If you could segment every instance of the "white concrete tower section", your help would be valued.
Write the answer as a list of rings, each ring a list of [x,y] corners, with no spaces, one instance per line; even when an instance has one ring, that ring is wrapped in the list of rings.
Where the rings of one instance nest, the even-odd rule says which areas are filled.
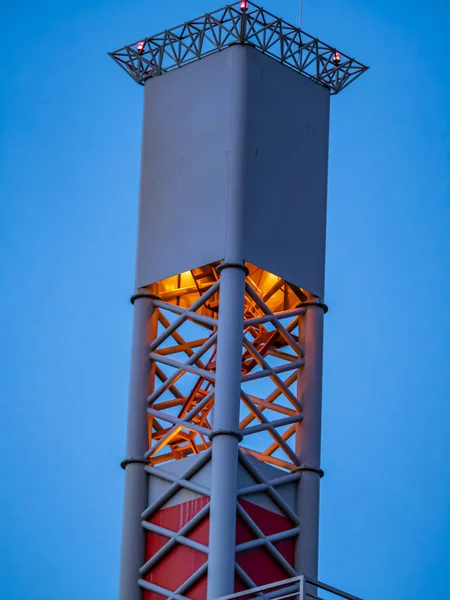
[[[110,54],[137,82],[145,84],[143,139],[132,362],[127,450],[120,593],[119,600],[170,598],[214,599],[284,579],[315,593],[318,576],[320,453],[322,398],[322,356],[330,93],[338,93],[367,68],[250,3],[243,2],[204,17]]]

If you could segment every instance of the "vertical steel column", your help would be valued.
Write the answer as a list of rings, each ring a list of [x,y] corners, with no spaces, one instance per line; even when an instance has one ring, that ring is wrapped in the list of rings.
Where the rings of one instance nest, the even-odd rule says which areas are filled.
[[[128,419],[126,450],[126,458],[122,463],[125,473],[124,507],[123,518],[120,575],[119,600],[141,600],[142,592],[138,584],[138,571],[144,562],[145,554],[145,532],[141,524],[141,514],[148,505],[148,477],[144,470],[146,462],[144,455],[148,448],[148,431],[147,398],[150,393],[151,379],[149,352],[148,347],[152,339],[152,319],[153,311],[152,296],[146,293],[138,293],[130,299],[134,305],[134,310]]]
[[[301,466],[302,476],[298,484],[297,497],[297,513],[300,519],[300,532],[298,540],[296,557],[298,573],[318,580],[319,507],[320,495],[320,479],[323,473],[320,467],[321,440],[322,390],[323,341],[323,319],[325,306],[319,302],[310,302],[305,314],[304,331],[305,365],[302,371],[299,382],[299,395],[303,402],[303,420],[298,426],[296,440],[296,451],[301,460]]]
[[[237,490],[238,444],[242,438],[239,432],[239,416],[242,370],[242,348],[244,309],[245,279],[248,271],[242,261],[242,241],[243,237],[242,204],[245,193],[245,145],[247,124],[246,120],[247,60],[244,46],[234,46],[230,55],[233,67],[233,76],[230,87],[230,103],[232,107],[233,120],[230,124],[228,143],[229,151],[227,160],[229,169],[228,210],[224,260],[218,269],[220,280],[216,374],[212,442],[212,466],[208,573],[208,600],[234,593],[236,513]]]
[[[236,511],[238,452],[238,445],[242,437],[239,433],[239,416],[241,381],[244,299],[246,268],[241,264],[224,263],[220,269],[220,289],[216,376],[212,444],[212,469],[209,546],[208,581],[208,600],[234,593]]]

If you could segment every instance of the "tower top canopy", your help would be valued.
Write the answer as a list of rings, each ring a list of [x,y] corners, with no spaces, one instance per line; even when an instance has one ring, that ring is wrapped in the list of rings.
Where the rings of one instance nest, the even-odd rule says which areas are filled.
[[[108,54],[138,83],[143,85],[147,79],[155,77],[220,51],[234,44],[247,44],[325,87],[329,88],[331,94],[336,94],[346,87],[366,71],[368,67],[345,54],[311,36],[295,26],[279,18],[251,2],[238,2],[127,46]]]

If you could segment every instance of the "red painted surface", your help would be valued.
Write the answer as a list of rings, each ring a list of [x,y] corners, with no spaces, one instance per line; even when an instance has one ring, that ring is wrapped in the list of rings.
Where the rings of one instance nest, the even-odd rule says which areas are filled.
[[[284,531],[293,527],[291,520],[283,515],[281,515],[261,506],[243,499],[238,501],[245,510],[266,536]]]
[[[177,532],[188,522],[207,504],[209,500],[207,497],[203,496],[165,508],[159,510],[152,518],[150,522],[170,530]]]
[[[242,543],[253,540],[255,537],[248,526],[238,517],[236,523],[236,544]]]
[[[262,547],[238,553],[236,556],[236,560],[239,565],[249,576],[256,585],[263,585],[284,579],[290,576],[288,573],[272,556],[264,547]],[[293,526],[292,522],[287,517],[274,512],[246,500],[241,499],[239,502],[261,531],[266,535],[270,535],[291,529]],[[274,545],[292,566],[294,566],[295,556],[295,538],[290,538]],[[242,543],[248,539],[240,539],[237,535],[236,544]],[[238,518],[237,533],[240,531]],[[256,538],[252,533],[250,539]]]
[[[174,591],[207,561],[207,555],[199,551],[177,544],[169,554],[152,568],[145,580]],[[284,579],[289,575],[263,546],[238,553],[236,559],[239,565],[258,586]],[[176,533],[199,512],[210,500],[206,497],[201,497],[179,504],[161,509],[152,517],[151,522]],[[246,500],[239,500],[240,504],[265,535],[269,535],[293,528],[291,521],[286,517]],[[209,532],[209,515],[199,523],[186,537],[208,546]],[[149,532],[147,536],[146,561],[152,556],[168,541],[167,537]],[[273,544],[293,567],[295,558],[295,537]],[[237,517],[236,528],[236,543],[239,544],[252,540],[256,537],[251,530],[241,519]],[[206,575],[185,594],[193,600],[205,600],[207,581]],[[144,591],[144,600],[163,600],[162,596],[153,592]],[[243,591],[248,587],[236,576],[235,583],[235,591]]]

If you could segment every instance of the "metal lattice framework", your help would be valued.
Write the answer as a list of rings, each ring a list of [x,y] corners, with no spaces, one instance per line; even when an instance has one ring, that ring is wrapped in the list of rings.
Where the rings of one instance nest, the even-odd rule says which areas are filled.
[[[161,299],[153,299],[154,310],[153,314],[155,338],[150,345],[152,392],[148,399],[149,431],[149,447],[145,458],[153,465],[199,453],[209,448],[212,429],[211,417],[214,404],[215,367],[220,281],[214,265],[208,265],[175,277],[178,281],[161,282],[153,289]],[[304,291],[269,273],[255,267],[246,280],[243,331],[240,430],[243,440],[242,449],[260,460],[291,471],[301,464],[295,450],[295,437],[298,425],[304,416],[301,395],[302,369],[304,365],[304,317],[306,308],[301,303],[307,298]]]
[[[210,510],[210,489],[191,480],[211,459],[211,449],[201,455],[182,475],[178,477],[160,467],[146,466],[148,474],[171,484],[166,491],[142,513],[142,526],[147,532],[163,536],[167,541],[147,561],[140,569],[139,585],[145,590],[170,598],[189,597],[189,592],[207,573],[209,548],[189,537],[198,525],[208,519]],[[299,518],[286,502],[278,491],[277,487],[298,481],[301,477],[301,473],[287,474],[272,480],[267,479],[252,461],[241,451],[239,455],[239,461],[242,467],[256,483],[239,489],[236,505],[237,516],[253,535],[254,539],[238,544],[236,550],[235,572],[244,585],[254,589],[257,585],[239,564],[239,554],[262,546],[290,577],[297,575],[293,567],[276,547],[275,543],[288,539],[296,538],[300,532],[300,523]],[[206,561],[184,582],[175,590],[170,590],[152,582],[152,571],[180,545],[201,553]],[[180,490],[189,490],[205,498],[204,506],[177,531],[165,528],[153,522],[152,519],[164,505],[172,499]],[[268,535],[264,533],[239,500],[244,496],[247,498],[262,492],[266,493],[275,504],[280,512],[290,521],[291,526],[284,531]]]
[[[180,25],[176,27],[122,48],[108,54],[137,82],[142,85],[146,80],[183,66],[222,50],[234,44],[248,44],[321,85],[329,88],[331,94],[336,94],[346,87],[367,70],[368,67],[261,8],[251,2],[238,2]]]

